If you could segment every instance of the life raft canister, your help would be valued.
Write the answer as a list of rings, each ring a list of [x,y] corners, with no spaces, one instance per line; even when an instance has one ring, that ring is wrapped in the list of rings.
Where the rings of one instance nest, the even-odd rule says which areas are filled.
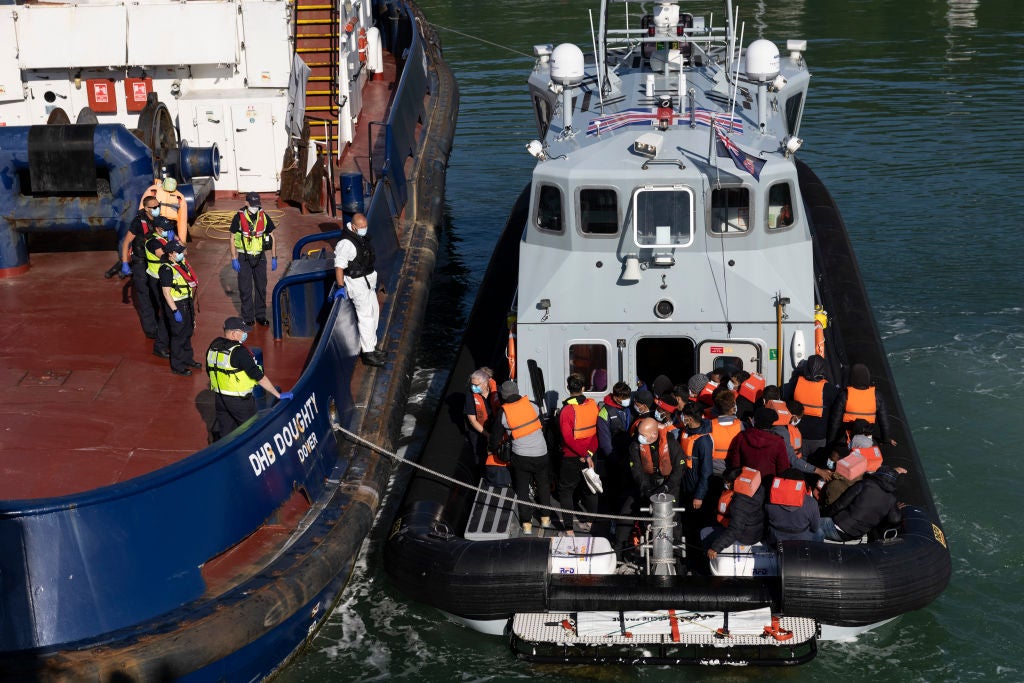
[[[773,481],[769,495],[769,499],[771,503],[779,505],[799,507],[803,504],[803,500],[806,495],[806,483],[802,480],[787,479],[776,477]]]

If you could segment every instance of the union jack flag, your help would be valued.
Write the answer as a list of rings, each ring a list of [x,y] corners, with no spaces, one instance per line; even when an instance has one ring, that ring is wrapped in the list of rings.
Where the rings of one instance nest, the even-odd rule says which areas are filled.
[[[617,113],[595,118],[588,123],[586,135],[590,136],[606,133],[625,127],[636,126],[648,126],[657,125],[660,119],[657,106],[650,108],[630,108]],[[697,108],[694,113],[694,120],[698,125],[710,126],[713,120],[716,125],[733,132],[742,133],[743,129],[742,119],[737,116],[730,117],[718,112]],[[689,124],[690,115],[688,111],[674,115],[671,124],[678,125]]]
[[[733,160],[736,167],[749,173],[755,178],[759,180],[759,176],[762,169],[766,162],[741,150],[732,142],[723,128],[719,126],[716,118],[714,127],[715,135],[717,140]]]

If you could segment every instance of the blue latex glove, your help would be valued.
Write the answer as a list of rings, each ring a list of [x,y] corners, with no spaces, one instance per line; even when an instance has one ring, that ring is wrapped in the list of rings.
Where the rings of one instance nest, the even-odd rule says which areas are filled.
[[[288,400],[293,398],[293,393],[291,392],[281,392],[279,398],[279,400]]]
[[[333,296],[334,299],[347,299],[347,293],[346,289],[343,285],[342,287],[337,288]]]
[[[276,271],[278,264],[278,260],[276,256],[273,256],[271,260],[271,269],[272,271]]]
[[[128,262],[122,262],[121,267],[121,273],[126,276],[131,274],[131,268]]]
[[[240,272],[240,264],[238,259],[233,257],[232,262],[232,267],[235,272]]]
[[[182,323],[183,321],[182,315],[180,310],[176,310],[173,314],[174,321],[177,323]]]

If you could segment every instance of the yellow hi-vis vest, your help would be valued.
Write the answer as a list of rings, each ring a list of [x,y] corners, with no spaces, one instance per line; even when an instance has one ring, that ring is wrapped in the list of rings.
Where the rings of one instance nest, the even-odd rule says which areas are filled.
[[[242,370],[234,367],[231,363],[231,355],[234,349],[242,345],[238,342],[219,337],[210,346],[207,353],[206,368],[210,378],[210,387],[213,392],[224,395],[244,397],[249,395],[258,383]]]
[[[185,261],[180,263],[169,263],[165,264],[171,268],[172,272],[171,296],[174,301],[181,301],[187,299],[191,299],[194,295],[194,291],[197,286],[197,279],[195,273]]]
[[[150,240],[146,241],[145,256],[147,264],[147,274],[155,279],[159,279],[159,270],[166,262],[149,249],[149,244]],[[158,240],[162,246],[166,246],[168,240],[162,237],[153,237]]]
[[[264,238],[266,215],[262,209],[257,210],[255,223],[252,222],[246,209],[240,209],[239,213],[241,230],[233,235],[235,249],[250,255],[256,256],[262,253],[265,245]]]

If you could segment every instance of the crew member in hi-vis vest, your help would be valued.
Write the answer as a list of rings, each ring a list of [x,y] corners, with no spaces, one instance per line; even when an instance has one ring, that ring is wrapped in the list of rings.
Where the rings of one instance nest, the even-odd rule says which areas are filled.
[[[241,315],[243,321],[250,325],[257,323],[263,326],[268,326],[266,299],[268,252],[271,270],[276,270],[278,265],[276,249],[272,235],[275,226],[271,218],[262,210],[259,193],[249,192],[246,196],[247,206],[240,208],[233,218],[230,228],[231,237],[230,244],[232,267],[238,275],[238,290],[240,295]]]

